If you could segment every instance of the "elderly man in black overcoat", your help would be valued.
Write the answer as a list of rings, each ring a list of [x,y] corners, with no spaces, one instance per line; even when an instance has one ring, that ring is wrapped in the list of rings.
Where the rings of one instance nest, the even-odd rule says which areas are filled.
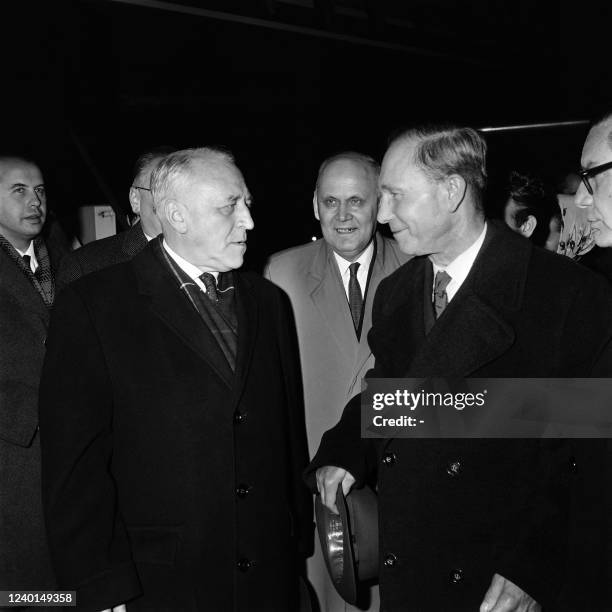
[[[381,197],[379,221],[388,223],[402,251],[417,256],[380,283],[375,300],[369,341],[377,362],[369,377],[421,378],[434,377],[572,377],[609,376],[612,371],[610,344],[612,336],[612,297],[606,282],[564,258],[533,247],[529,241],[484,219],[481,202],[485,179],[485,143],[473,129],[436,127],[410,130],[393,141],[384,157],[380,181]],[[334,510],[336,486],[342,481],[344,491],[362,484],[373,470],[378,473],[381,607],[387,612],[410,610],[427,611],[534,612],[543,609],[560,609],[557,597],[571,568],[567,568],[568,536],[573,530],[571,507],[590,500],[574,498],[580,473],[580,443],[564,440],[408,439],[360,440],[360,398],[348,404],[339,423],[325,434],[308,473],[314,487],[314,475],[324,503]],[[594,554],[579,560],[600,572],[599,557]],[[581,609],[599,609],[589,605],[592,593],[583,589]],[[606,589],[600,580],[598,596]]]
[[[46,224],[47,208],[44,180],[40,169],[31,161],[17,157],[0,157],[0,590],[41,589],[54,587],[54,579],[48,552],[44,526],[40,485],[40,440],[38,428],[38,387],[45,350],[45,338],[55,294],[54,275],[60,259],[68,250],[56,228]]]
[[[279,290],[258,275],[239,271],[253,222],[250,211],[251,196],[230,154],[206,148],[180,151],[166,157],[152,175],[152,190],[164,232],[132,260],[87,276],[69,285],[61,295],[52,319],[41,388],[41,432],[43,443],[43,496],[52,558],[60,587],[75,589],[80,609],[177,610],[249,610],[284,611],[296,608],[299,557],[310,552],[312,533],[310,498],[299,476],[307,457],[295,346],[288,317]],[[274,463],[279,468],[272,474],[267,468]]]

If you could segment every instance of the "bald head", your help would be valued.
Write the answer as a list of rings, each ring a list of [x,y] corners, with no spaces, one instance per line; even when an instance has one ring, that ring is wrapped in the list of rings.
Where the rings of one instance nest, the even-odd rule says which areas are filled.
[[[324,161],[320,168],[313,203],[315,217],[320,221],[324,239],[336,253],[348,261],[355,261],[367,247],[371,241],[376,227],[378,164],[371,158],[360,153],[349,152],[336,155]]]

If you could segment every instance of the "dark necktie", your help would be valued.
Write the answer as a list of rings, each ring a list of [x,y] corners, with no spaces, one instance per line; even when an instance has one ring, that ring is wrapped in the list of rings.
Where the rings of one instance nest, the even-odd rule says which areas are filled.
[[[434,282],[434,307],[437,320],[440,316],[448,304],[448,296],[446,290],[446,288],[451,280],[451,277],[444,271],[440,270],[436,274]]]
[[[348,289],[350,310],[354,325],[355,331],[358,332],[361,317],[363,301],[361,290],[357,276],[357,271],[361,263],[356,262],[349,265],[350,276]]]
[[[31,256],[26,254],[22,256],[22,257],[28,269],[28,270],[32,271],[31,264]]]
[[[205,286],[207,295],[210,300],[214,303],[218,303],[218,297],[216,280],[213,274],[208,272],[203,272],[199,277]]]

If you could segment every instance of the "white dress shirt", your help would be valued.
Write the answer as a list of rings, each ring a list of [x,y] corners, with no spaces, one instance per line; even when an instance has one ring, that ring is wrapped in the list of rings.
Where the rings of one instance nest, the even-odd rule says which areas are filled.
[[[449,303],[451,301],[467,277],[482,246],[486,234],[487,226],[486,221],[484,227],[480,235],[474,243],[467,249],[459,255],[447,266],[443,268],[432,262],[434,275],[434,284],[435,282],[435,277],[438,271],[444,271],[452,278],[446,288],[447,297]],[[432,302],[433,300],[433,287],[432,285]]]
[[[194,282],[202,291],[206,293],[206,287],[199,277],[203,272],[196,266],[183,258],[171,249],[164,238],[163,242],[163,246],[167,253],[173,260]],[[218,272],[210,272],[215,277],[215,281],[218,281]]]
[[[16,249],[21,256],[28,255],[30,258],[30,266],[32,273],[35,273],[39,265],[35,254],[34,247],[34,241],[32,240],[29,245],[28,249],[24,251],[19,250],[21,249]]]
[[[369,270],[374,252],[374,242],[373,239],[360,256],[353,262],[349,262],[334,251],[334,256],[338,265],[344,288],[347,299],[349,299],[349,288],[350,272],[349,268],[352,263],[359,263],[360,265],[357,271],[357,277],[363,298],[367,282]]]

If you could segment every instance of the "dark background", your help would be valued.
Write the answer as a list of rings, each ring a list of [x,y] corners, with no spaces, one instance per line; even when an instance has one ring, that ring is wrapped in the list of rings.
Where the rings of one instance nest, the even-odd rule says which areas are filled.
[[[307,241],[319,232],[310,207],[317,166],[326,155],[352,148],[381,158],[389,133],[401,126],[422,121],[456,121],[478,127],[588,119],[612,107],[608,16],[595,4],[489,0],[216,0],[128,1],[98,0],[63,0],[40,2],[21,0],[4,16],[0,99],[3,108],[2,149],[35,155],[43,169],[55,213],[69,225],[74,211],[79,205],[110,203],[127,211],[132,162],[141,149],[161,144],[184,146],[222,144],[233,150],[255,200],[255,228],[251,236],[247,265],[258,268],[273,251]],[[552,180],[577,165],[587,126],[489,133],[489,171],[495,186],[511,168],[531,169]]]

